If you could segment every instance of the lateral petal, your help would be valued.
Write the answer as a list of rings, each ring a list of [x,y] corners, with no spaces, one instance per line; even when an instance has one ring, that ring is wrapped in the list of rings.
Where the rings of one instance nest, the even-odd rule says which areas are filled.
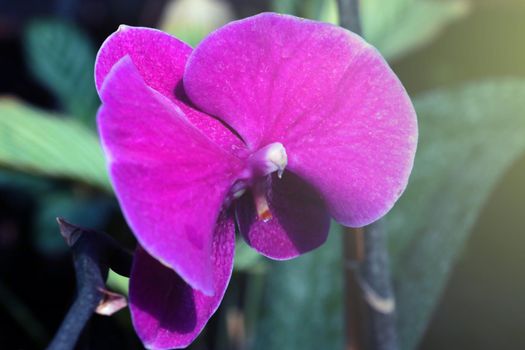
[[[105,81],[100,94],[103,103],[98,115],[99,131],[108,162],[112,183],[126,219],[144,249],[163,264],[173,269],[192,287],[210,295],[214,293],[214,285],[211,254],[214,227],[226,196],[241,167],[240,159],[225,151],[210,140],[198,129],[188,122],[181,110],[164,96],[147,86],[129,57],[126,56],[114,66]]]

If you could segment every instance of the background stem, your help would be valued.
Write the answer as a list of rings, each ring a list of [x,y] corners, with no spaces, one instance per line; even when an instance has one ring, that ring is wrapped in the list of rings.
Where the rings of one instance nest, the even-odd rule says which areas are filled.
[[[365,344],[365,326],[366,308],[359,283],[358,267],[364,258],[364,229],[360,228],[356,229],[346,229],[343,234],[344,274],[344,307],[345,313],[344,317],[345,323],[345,350],[362,350],[367,348]]]
[[[345,28],[359,35],[362,35],[362,31],[360,18],[359,13],[359,5],[358,0],[337,0],[339,11],[339,15],[340,25]]]
[[[366,326],[368,348],[375,350],[394,350],[398,349],[398,340],[396,327],[395,310],[395,300],[391,280],[389,258],[386,243],[384,225],[383,221],[379,221],[367,226],[364,238],[364,243],[365,259],[359,264],[358,271],[359,283],[361,287],[362,294],[366,302],[367,325]]]
[[[361,350],[365,349],[378,350],[398,350],[398,342],[395,319],[395,303],[391,281],[389,260],[384,229],[381,222],[377,222],[364,229],[348,229],[343,238],[344,249],[343,249],[345,268],[345,307],[346,337],[345,346],[346,350]],[[358,0],[338,0],[339,13],[341,26],[352,31],[358,35],[362,35]]]

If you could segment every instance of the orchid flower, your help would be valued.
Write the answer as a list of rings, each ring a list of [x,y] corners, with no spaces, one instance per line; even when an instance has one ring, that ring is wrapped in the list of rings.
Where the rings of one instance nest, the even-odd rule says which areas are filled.
[[[405,89],[378,51],[357,35],[334,25],[278,14],[266,13],[230,23],[212,33],[194,49],[166,33],[153,29],[122,26],[104,42],[97,56],[95,78],[102,105],[98,113],[98,126],[114,189],[126,219],[139,243],[130,280],[130,305],[134,327],[146,347],[153,349],[182,348],[193,341],[220,304],[232,272],[236,225],[248,244],[264,256],[279,260],[290,259],[318,247],[326,240],[331,218],[344,226],[361,227],[378,219],[391,208],[406,186],[413,162],[417,139],[416,115]]]

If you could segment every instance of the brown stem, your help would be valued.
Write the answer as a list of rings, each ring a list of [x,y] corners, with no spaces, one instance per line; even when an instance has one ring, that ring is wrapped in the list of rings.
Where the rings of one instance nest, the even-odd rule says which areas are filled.
[[[348,229],[344,236],[345,288],[346,350],[394,350],[398,349],[395,319],[395,305],[390,276],[390,269],[385,234],[380,222],[366,228],[366,235],[364,229]],[[338,0],[339,13],[341,26],[359,35],[363,35],[359,14],[359,0]]]
[[[358,272],[357,268],[364,258],[364,230],[361,228],[353,229],[349,228],[344,231],[343,240],[344,268],[344,277],[345,329],[345,350],[361,350],[365,349],[365,332],[363,318],[364,320],[366,307],[363,300],[360,287],[358,281]]]

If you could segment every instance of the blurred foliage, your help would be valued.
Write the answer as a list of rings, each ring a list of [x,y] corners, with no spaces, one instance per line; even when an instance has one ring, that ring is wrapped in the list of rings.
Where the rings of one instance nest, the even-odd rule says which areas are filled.
[[[361,0],[361,19],[363,31],[363,37],[373,45],[389,60],[396,60],[410,52],[428,43],[438,35],[448,24],[465,16],[469,11],[470,6],[468,0],[391,0],[387,1],[379,0]],[[336,0],[290,0],[286,1],[274,0],[272,3],[273,11],[297,15],[302,17],[315,19],[331,23],[338,24],[338,12]]]
[[[38,208],[35,220],[34,236],[32,238],[35,245],[40,253],[45,254],[51,257],[56,256],[69,250],[69,248],[65,243],[63,237],[57,233],[56,217],[61,217],[82,227],[86,227],[96,230],[103,230],[114,207],[114,203],[105,196],[95,196],[91,194],[83,193],[74,194],[69,191],[58,189],[54,189],[38,195]]]
[[[64,177],[85,182],[96,187],[111,191],[106,170],[104,158],[95,133],[84,126],[77,121],[29,107],[14,99],[2,98],[0,102],[0,164],[7,167],[35,174]]]
[[[333,23],[337,22],[337,15],[336,0],[287,0],[283,1],[277,0],[273,0],[271,4],[274,12],[289,14],[305,18],[315,19]]]
[[[56,19],[38,19],[30,22],[25,31],[24,44],[29,67],[36,78],[51,91],[55,94],[66,113],[79,119],[89,126],[94,127],[94,116],[99,104],[94,84],[93,73],[93,67],[95,59],[95,50],[88,38],[78,27],[65,21]]]
[[[159,28],[173,35],[192,46],[197,45],[207,34],[234,19],[233,11],[229,3],[222,0],[171,0],[166,7],[161,20]]]
[[[433,39],[449,24],[467,14],[470,6],[468,0],[392,0],[388,1],[376,0],[362,0],[361,14],[364,37],[373,45],[377,47],[386,58],[390,60],[398,59],[410,52],[428,43]]]
[[[123,295],[128,296],[129,292],[129,278],[122,276],[118,274],[112,270],[109,270],[109,271],[106,283],[110,290],[114,291]]]
[[[451,89],[432,91],[414,99],[419,118],[420,137],[414,170],[407,190],[395,207],[384,219],[388,228],[396,294],[401,350],[415,349],[424,332],[453,265],[484,203],[498,179],[517,157],[525,153],[525,80],[479,82]],[[343,335],[339,326],[343,305],[340,267],[342,263],[339,245],[332,243],[341,237],[332,232],[332,242],[305,256],[294,260],[271,265],[264,306],[255,344],[261,344],[258,348],[291,348],[291,344],[305,340],[301,349],[338,348]],[[301,334],[301,337],[289,337],[288,334]]]
[[[401,349],[414,349],[427,326],[432,312],[444,287],[453,264],[461,251],[480,212],[498,180],[519,156],[525,154],[525,80],[504,80],[473,83],[458,88],[427,93],[415,99],[420,125],[420,142],[409,187],[396,206],[386,218],[389,228],[398,312]]]
[[[362,4],[361,13],[364,37],[381,51],[384,56],[391,60],[398,59],[409,52],[420,47],[429,42],[439,34],[449,23],[462,17],[467,14],[470,6],[468,0],[391,0],[387,1],[375,0],[363,0]],[[233,15],[229,4],[221,0],[172,0],[167,7],[159,27],[195,47],[208,33],[231,20]],[[338,23],[338,13],[336,0],[272,0],[272,10],[279,13],[286,13],[336,24]]]
[[[341,241],[342,227],[332,222],[329,238],[324,245],[312,252],[299,257],[291,261],[270,262],[271,271],[268,275],[265,285],[265,292],[260,314],[257,321],[253,346],[254,350],[277,349],[343,349],[343,341],[343,282]]]
[[[266,267],[265,261],[262,258],[262,256],[250,247],[248,245],[243,239],[238,239],[235,246],[235,250],[234,269],[241,271],[248,271],[254,273],[260,273],[265,271]]]

